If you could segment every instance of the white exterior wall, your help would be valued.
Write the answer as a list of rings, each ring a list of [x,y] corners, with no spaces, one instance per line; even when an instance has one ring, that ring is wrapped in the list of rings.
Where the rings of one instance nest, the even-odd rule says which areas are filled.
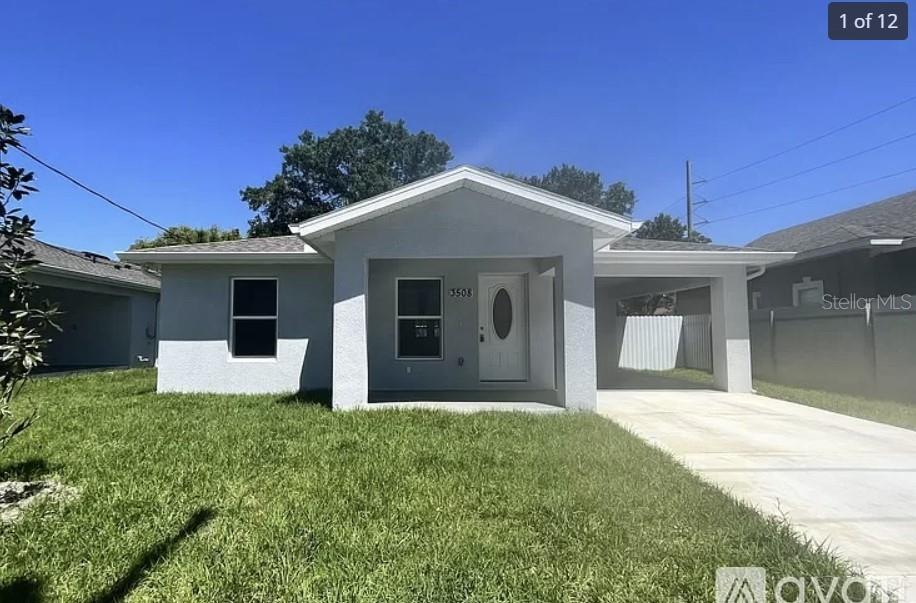
[[[367,304],[373,305],[367,278],[352,276],[365,261],[378,259],[555,258],[558,320],[556,344],[558,399],[569,408],[594,409],[596,402],[595,336],[594,325],[594,255],[592,230],[467,189],[458,189],[417,206],[401,210],[337,232],[335,236],[335,272],[347,271],[335,278],[334,359],[345,359],[347,370],[334,371],[334,408],[356,408],[368,403]]]
[[[160,305],[158,392],[275,393],[328,388],[331,381],[331,304],[333,271],[330,265],[313,264],[309,265],[276,264],[272,265],[166,265],[162,275],[162,297]],[[231,278],[247,276],[274,277],[278,279],[278,344],[276,359],[232,358],[229,350],[230,300]]]

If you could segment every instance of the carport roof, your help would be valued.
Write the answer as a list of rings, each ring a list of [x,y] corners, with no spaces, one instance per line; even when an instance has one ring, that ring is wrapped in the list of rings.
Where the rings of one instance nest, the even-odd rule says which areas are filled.
[[[629,236],[615,241],[607,246],[607,249],[630,250],[653,250],[657,251],[661,250],[674,251],[772,251],[747,247],[719,245],[707,243],[645,239]]]
[[[665,264],[672,265],[695,264],[739,264],[759,266],[792,259],[794,253],[742,247],[683,241],[673,241],[644,239],[628,236],[612,242],[596,252],[596,261],[602,263],[625,264]]]

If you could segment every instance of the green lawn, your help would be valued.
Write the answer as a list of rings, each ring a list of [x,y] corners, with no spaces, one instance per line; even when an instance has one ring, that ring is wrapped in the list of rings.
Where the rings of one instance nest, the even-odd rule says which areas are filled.
[[[864,397],[796,387],[772,383],[755,379],[753,383],[755,390],[762,395],[798,403],[839,413],[905,428],[916,430],[916,402],[908,402],[879,399],[872,399]],[[668,371],[660,371],[663,375],[700,383],[712,384],[712,375],[703,371],[679,368]]]
[[[0,527],[0,601],[397,601],[712,601],[716,566],[762,565],[774,575],[837,575],[847,569],[829,555],[799,542],[785,525],[764,518],[702,482],[664,454],[596,415],[567,413],[549,416],[502,413],[459,415],[430,411],[329,412],[325,407],[277,397],[155,395],[153,371],[127,371],[38,380],[26,392],[31,403],[40,402],[43,417],[5,452],[0,470],[6,479],[51,475],[82,490],[81,498],[60,508],[50,504],[30,511],[20,523]]]

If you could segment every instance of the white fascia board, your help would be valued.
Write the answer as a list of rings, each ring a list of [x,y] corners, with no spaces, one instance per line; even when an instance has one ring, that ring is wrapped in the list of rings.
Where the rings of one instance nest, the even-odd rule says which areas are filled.
[[[330,263],[326,258],[315,252],[117,252],[118,257],[124,261],[139,264],[166,264],[229,263],[233,264],[246,263]]]
[[[670,250],[604,250],[596,253],[596,263],[631,264],[654,264],[677,265],[691,264],[706,265],[714,264],[719,265],[725,264],[744,265],[764,265],[791,260],[795,256],[795,252],[745,251],[704,251]]]
[[[87,274],[78,270],[70,269],[42,263],[33,267],[31,271],[52,276],[57,276],[112,286],[151,292],[159,292],[160,288],[157,286],[145,285],[141,283],[130,282],[111,277],[106,277],[98,275]]]
[[[464,187],[551,214],[621,237],[637,229],[640,223],[566,198],[499,176],[464,166],[433,176],[289,227],[291,231],[305,238],[314,238],[332,233],[336,230],[362,222],[452,191]]]

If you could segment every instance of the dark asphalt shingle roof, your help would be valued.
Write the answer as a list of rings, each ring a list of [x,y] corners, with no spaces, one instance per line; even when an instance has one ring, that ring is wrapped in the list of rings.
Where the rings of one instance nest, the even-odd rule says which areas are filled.
[[[160,277],[137,265],[112,260],[102,255],[79,251],[56,246],[33,239],[28,239],[25,248],[33,252],[42,265],[67,270],[89,276],[129,284],[160,288]]]
[[[916,236],[916,190],[907,193],[836,214],[767,234],[752,241],[749,245],[766,249],[777,249],[804,252],[858,240],[873,238],[907,238]]]
[[[627,236],[616,241],[610,244],[608,248],[612,250],[633,250],[656,251],[756,251],[751,248],[682,241],[677,241],[659,240],[638,238],[631,236]]]
[[[152,253],[195,252],[255,253],[264,252],[303,252],[307,249],[305,243],[296,235],[274,236],[276,237],[249,238],[236,240],[160,247],[134,250],[134,252]]]

